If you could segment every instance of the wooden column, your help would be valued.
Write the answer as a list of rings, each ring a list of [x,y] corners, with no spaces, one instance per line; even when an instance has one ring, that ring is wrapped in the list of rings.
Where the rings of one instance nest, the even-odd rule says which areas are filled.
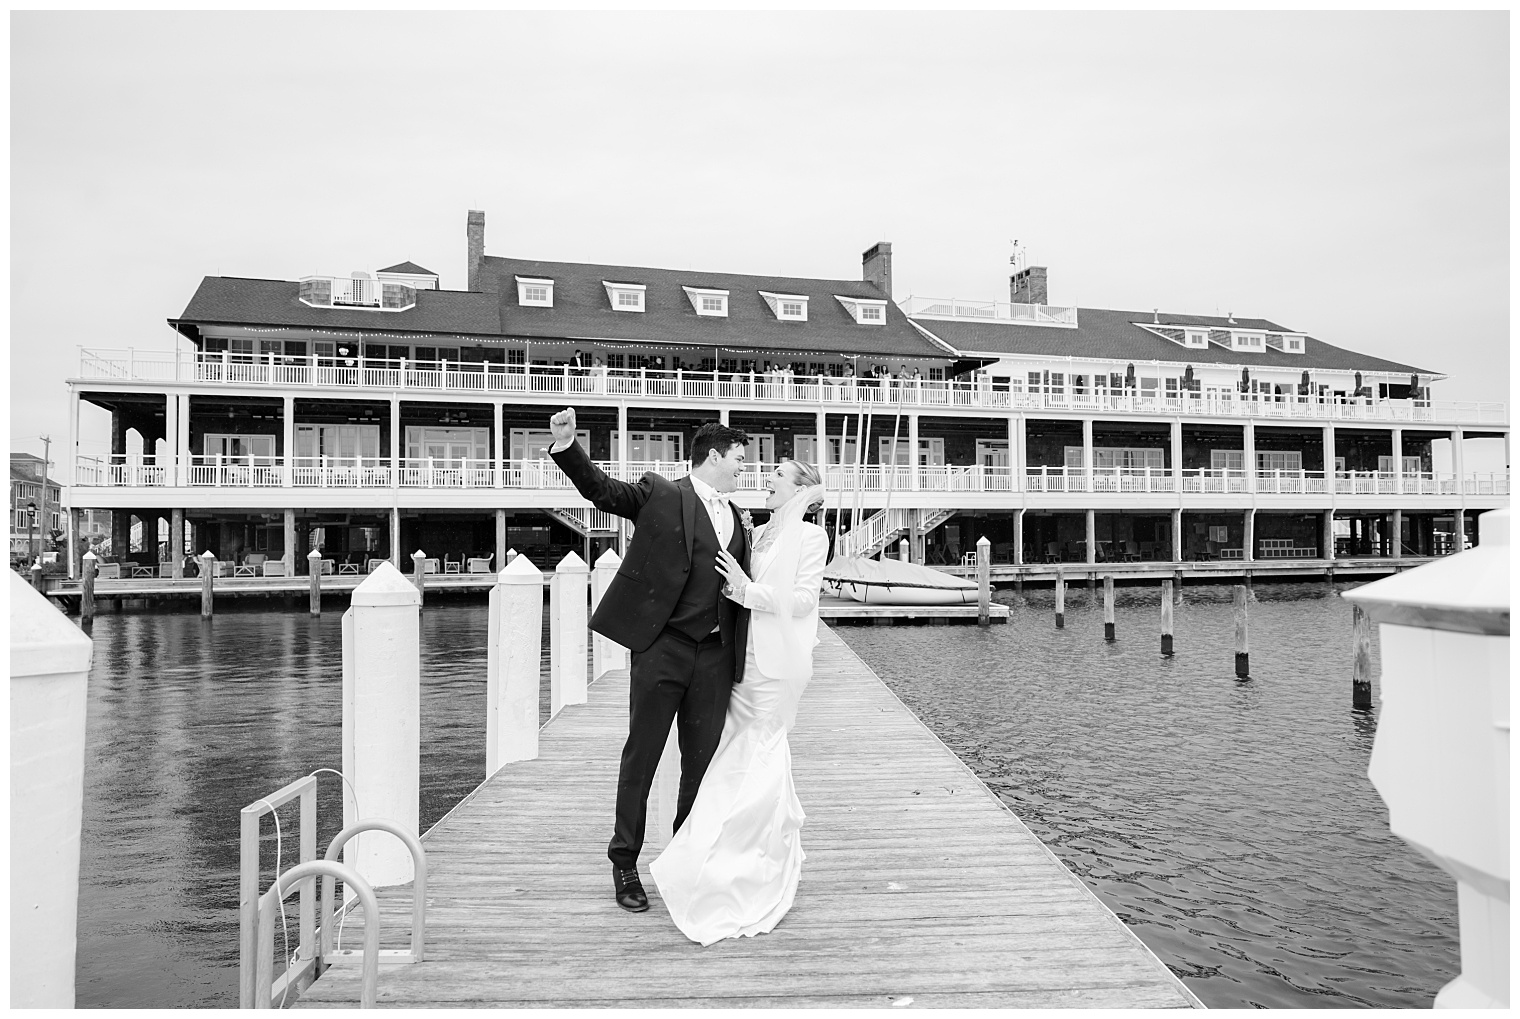
[[[1403,494],[1403,453],[1402,428],[1394,427],[1391,431],[1391,450],[1393,463],[1394,481],[1394,494]]]
[[[1086,554],[1086,561],[1089,565],[1096,564],[1095,510],[1088,508],[1085,512]]]
[[[309,611],[311,616],[321,616],[321,574],[322,554],[319,549],[313,548],[307,555],[309,582]]]
[[[171,575],[174,580],[184,579],[185,536],[185,512],[183,508],[173,508],[171,512],[169,535],[169,551],[172,569]]]
[[[1064,629],[1065,603],[1065,578],[1061,568],[1057,565],[1055,583],[1055,625],[1057,629]]]
[[[1171,522],[1172,538],[1171,561],[1178,563],[1183,562],[1183,531],[1182,510],[1178,508],[1171,511]]]
[[[494,570],[499,571],[506,566],[507,534],[506,511],[498,508],[495,512],[495,543]]]
[[[1161,652],[1163,656],[1173,656],[1173,583],[1170,579],[1161,581],[1162,594],[1160,611],[1161,619]]]
[[[991,542],[984,534],[976,542],[978,589],[978,626],[990,626],[990,574]]]
[[[425,553],[419,548],[411,555],[412,565],[412,581],[418,594],[420,605],[424,594],[425,580]]]
[[[95,587],[97,572],[97,558],[93,552],[86,552],[82,558],[81,577],[81,601],[80,606],[81,622],[92,619],[96,612],[95,599]]]
[[[295,398],[291,396],[284,396],[283,403],[282,423],[283,427],[281,456],[282,460],[282,484],[287,487],[293,486],[293,472],[295,453]],[[293,560],[288,570],[290,575],[294,575]]]
[[[202,586],[201,593],[201,614],[203,619],[213,618],[213,581],[216,559],[210,551],[206,549],[200,557],[200,566]]]
[[[1399,509],[1394,509],[1391,514],[1390,524],[1391,530],[1391,558],[1401,558],[1403,544],[1402,539],[1403,511]]]
[[[1243,514],[1243,542],[1242,557],[1245,562],[1254,561],[1254,538],[1255,508],[1247,508]]]
[[[1171,490],[1178,493],[1182,491],[1181,481],[1182,477],[1183,451],[1182,423],[1180,418],[1170,423],[1170,436],[1172,483]]]
[[[504,403],[495,401],[493,408],[494,464],[495,469],[493,481],[493,486],[499,488],[504,487],[506,466],[507,440],[504,424]],[[500,548],[498,548],[498,566]]]
[[[1025,509],[1019,508],[1013,511],[1013,564],[1020,566],[1024,565],[1023,538],[1023,526]]]
[[[1372,706],[1371,677],[1372,670],[1371,655],[1371,639],[1372,621],[1361,604],[1353,604],[1353,666],[1352,689],[1354,710],[1370,710]]]
[[[1235,673],[1238,678],[1249,678],[1249,635],[1247,590],[1244,585],[1235,585],[1233,589],[1233,612],[1235,628]]]
[[[1103,577],[1103,604],[1105,640],[1112,643],[1116,638],[1115,627],[1115,600],[1114,577],[1109,574]]]
[[[297,574],[295,569],[296,559],[296,509],[289,508],[284,511],[284,550],[282,558],[285,565],[285,570],[287,577],[293,577]]]

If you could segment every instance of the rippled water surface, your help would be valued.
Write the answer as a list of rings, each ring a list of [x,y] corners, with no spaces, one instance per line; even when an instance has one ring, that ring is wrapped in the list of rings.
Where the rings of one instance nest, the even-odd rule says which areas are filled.
[[[1156,652],[1155,605],[1119,608],[1119,642],[1104,644],[1100,614],[1072,600],[1066,631],[1053,630],[1049,604],[1015,609],[1008,627],[844,627],[838,631],[921,717],[1211,1006],[1425,1006],[1458,971],[1454,885],[1388,833],[1386,811],[1365,777],[1374,723],[1350,712],[1350,607],[1336,599],[1268,600],[1283,594],[1258,588],[1263,601],[1252,606],[1252,680],[1235,681],[1230,606],[1190,603],[1176,610],[1177,656],[1166,662]],[[221,613],[209,624],[193,614],[105,614],[94,623],[95,657],[90,680],[77,985],[79,1006],[236,1006],[238,810],[318,767],[341,767],[341,615],[254,610]],[[424,610],[422,626],[422,826],[432,825],[484,777],[485,605],[445,602]],[[319,778],[322,847],[340,826],[339,780]],[[288,836],[298,820],[293,804],[280,812]]]
[[[842,627],[837,631],[946,744],[1211,1007],[1429,1007],[1436,992],[1460,972],[1454,883],[1389,832],[1386,808],[1366,777],[1376,722],[1350,709],[1351,607],[1320,585],[1257,590],[1261,601],[1250,605],[1251,679],[1235,679],[1232,607],[1205,601],[1229,590],[1190,588],[1175,615],[1176,653],[1170,661],[1159,656],[1159,614],[1154,587],[1116,610],[1117,642],[1104,642],[1101,608],[1069,603],[1065,630],[1055,630],[1049,591],[996,627]]]
[[[196,613],[100,615],[92,626],[95,649],[89,692],[77,979],[78,1006],[237,1006],[239,810],[319,767],[341,768],[341,613],[333,610],[314,620],[304,612],[230,611],[205,624]],[[421,825],[425,831],[483,779],[487,615],[485,605],[452,603],[424,609],[421,633]],[[340,779],[325,774],[318,779],[319,845],[322,849],[341,826]],[[294,802],[279,811],[287,840],[300,819]],[[547,717],[547,684],[543,684],[541,716]],[[286,841],[285,866],[290,866],[292,842]]]

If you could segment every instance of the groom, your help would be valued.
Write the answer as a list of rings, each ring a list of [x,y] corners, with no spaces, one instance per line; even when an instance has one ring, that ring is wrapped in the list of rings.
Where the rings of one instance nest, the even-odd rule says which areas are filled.
[[[673,720],[677,721],[682,774],[674,824],[678,830],[692,806],[701,781],[721,737],[732,685],[742,680],[749,612],[722,596],[723,577],[715,570],[719,549],[727,549],[747,570],[750,545],[740,515],[728,500],[744,462],[748,435],[713,421],[699,427],[690,445],[691,473],[675,482],[649,471],[635,485],[609,478],[576,442],[575,411],[567,407],[550,418],[551,456],[584,497],[600,509],[632,520],[636,527],[621,565],[590,621],[590,629],[631,650],[629,734],[621,757],[613,834],[607,853],[613,864],[615,899],[622,908],[636,912],[649,908],[636,866],[643,840],[649,791]]]

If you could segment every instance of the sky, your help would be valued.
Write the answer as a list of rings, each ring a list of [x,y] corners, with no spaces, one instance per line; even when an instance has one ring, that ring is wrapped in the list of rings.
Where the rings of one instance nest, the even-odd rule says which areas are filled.
[[[879,239],[893,242],[895,294],[1006,300],[1012,241],[1049,272],[1051,304],[1263,317],[1335,344],[1451,376],[1434,387],[1436,400],[1509,401],[1509,13],[1502,13],[883,13],[805,14],[15,13],[11,14],[11,449],[41,453],[44,433],[60,463],[68,434],[67,378],[77,371],[78,348],[174,349],[170,327],[206,274],[295,280],[305,274],[345,275],[410,259],[441,274],[444,288],[465,289],[465,212],[485,210],[488,255],[858,280],[861,253]],[[83,455],[108,453],[107,415],[86,408],[79,443]]]

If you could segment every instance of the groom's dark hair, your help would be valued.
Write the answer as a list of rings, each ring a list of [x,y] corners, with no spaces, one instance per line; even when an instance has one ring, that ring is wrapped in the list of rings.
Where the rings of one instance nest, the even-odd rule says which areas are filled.
[[[706,462],[709,449],[716,449],[720,456],[725,456],[733,445],[747,446],[750,440],[748,435],[743,430],[728,427],[718,422],[709,422],[702,425],[693,436],[690,447],[690,461],[694,467]]]

